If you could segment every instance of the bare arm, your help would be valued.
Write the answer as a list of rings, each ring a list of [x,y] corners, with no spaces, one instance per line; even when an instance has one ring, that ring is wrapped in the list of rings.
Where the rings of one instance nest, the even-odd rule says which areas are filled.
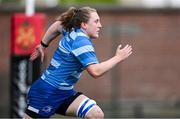
[[[132,47],[128,45],[127,45],[123,48],[121,50],[121,45],[119,45],[116,51],[116,52],[115,56],[106,61],[102,62],[98,64],[93,64],[88,66],[86,70],[87,70],[89,74],[93,76],[95,78],[97,78],[102,75],[106,72],[112,68],[120,62],[122,61],[132,54]]]
[[[49,27],[44,36],[42,40],[42,42],[48,46],[52,40],[54,40],[57,36],[61,34],[60,28],[61,29],[62,29],[61,22],[59,21],[54,22],[50,27]],[[33,52],[30,57],[30,61],[32,61],[39,57],[40,56],[41,56],[41,60],[43,63],[44,57],[44,53],[45,47],[43,47],[40,43],[39,46],[38,44]]]
[[[42,40],[42,42],[46,44],[47,45],[49,45],[51,41],[57,37],[57,36],[61,34],[61,30],[59,29],[62,29],[61,22],[59,21],[54,22],[50,27],[49,27],[44,36]]]

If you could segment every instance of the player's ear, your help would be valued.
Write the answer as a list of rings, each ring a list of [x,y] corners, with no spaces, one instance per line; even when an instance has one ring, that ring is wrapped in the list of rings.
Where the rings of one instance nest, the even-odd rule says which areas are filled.
[[[87,27],[87,24],[83,22],[81,24],[81,28],[85,29],[86,31]]]

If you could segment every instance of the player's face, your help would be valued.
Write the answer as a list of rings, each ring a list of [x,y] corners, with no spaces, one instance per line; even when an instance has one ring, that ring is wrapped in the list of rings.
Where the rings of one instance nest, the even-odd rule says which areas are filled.
[[[95,39],[99,37],[99,33],[100,29],[102,26],[100,22],[100,19],[98,14],[96,13],[98,12],[91,12],[90,14],[90,18],[88,22],[87,21],[85,30],[88,36],[91,38]]]

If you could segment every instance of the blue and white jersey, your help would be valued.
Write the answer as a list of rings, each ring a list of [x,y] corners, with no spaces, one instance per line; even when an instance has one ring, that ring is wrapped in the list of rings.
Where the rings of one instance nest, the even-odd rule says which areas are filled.
[[[43,80],[47,82],[53,86],[58,88],[62,90],[68,90],[72,89],[74,84],[78,81],[80,77],[82,72],[88,65],[98,63],[98,62],[91,39],[81,30],[83,29],[76,29],[70,32],[63,32],[64,37],[60,40],[59,45],[59,46],[55,52],[53,57],[48,68],[47,69],[43,74],[41,77]]]

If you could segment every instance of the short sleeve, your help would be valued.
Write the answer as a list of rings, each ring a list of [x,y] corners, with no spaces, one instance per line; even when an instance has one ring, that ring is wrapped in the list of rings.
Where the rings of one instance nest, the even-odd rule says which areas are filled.
[[[92,42],[90,41],[91,40],[85,37],[78,37],[73,43],[72,48],[72,52],[74,55],[84,67],[86,67],[91,64],[94,64],[99,63],[97,58],[96,55]]]

